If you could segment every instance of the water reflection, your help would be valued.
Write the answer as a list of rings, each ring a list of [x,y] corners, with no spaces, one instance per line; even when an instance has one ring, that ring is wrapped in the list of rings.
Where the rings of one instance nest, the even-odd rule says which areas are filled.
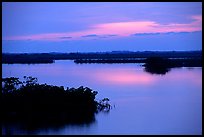
[[[147,66],[144,68],[145,72],[147,72],[153,74],[165,75],[167,73],[171,70],[171,68],[165,67],[155,67]]]
[[[124,69],[116,68],[114,69],[107,69],[93,72],[93,78],[98,81],[109,84],[120,85],[148,85],[154,82],[154,78],[150,75],[144,73],[143,74],[141,70],[137,71],[134,69]]]
[[[153,75],[142,70],[145,68],[132,64],[87,64],[77,65],[72,62],[66,61],[56,61],[56,64],[38,65],[3,65],[2,76],[6,77],[10,76],[21,77],[25,75],[31,75],[38,78],[39,82],[68,87],[77,87],[81,85],[90,87],[99,92],[97,96],[99,98],[109,97],[112,103],[116,105],[116,109],[112,109],[110,113],[102,113],[95,115],[96,119],[87,126],[85,125],[76,126],[72,125],[63,125],[55,130],[50,130],[55,128],[48,128],[44,130],[35,130],[36,134],[115,134],[192,134],[196,134],[194,135],[202,134],[202,68],[173,68],[164,75]],[[11,130],[21,132],[15,126],[11,127],[7,126],[6,130]]]
[[[3,123],[3,129],[5,129],[3,134],[14,134],[16,128],[11,128],[14,127],[18,127],[20,132],[22,133],[18,133],[21,134],[24,132],[29,132],[34,134],[39,130],[43,130],[47,129],[58,130],[68,125],[82,127],[87,126],[85,127],[90,127],[95,121],[95,114],[80,114],[72,113],[74,114],[63,112],[42,112],[38,113],[30,112],[21,112],[23,113],[18,113],[18,115],[14,114],[11,114],[12,116],[9,117],[9,113],[4,116]],[[13,115],[16,115],[15,118]]]
[[[42,64],[38,65],[3,65],[3,73],[3,77],[9,77],[13,76],[22,78],[21,77],[25,75],[31,75],[38,78],[40,83],[44,83],[53,84],[60,86],[78,86],[82,85],[87,86],[92,85],[96,85],[100,84],[124,86],[125,85],[150,85],[155,83],[159,80],[156,75],[150,75],[153,74],[163,74],[168,75],[166,74],[173,70],[177,70],[180,68],[167,69],[161,70],[157,68],[152,69],[147,67],[142,67],[131,64],[132,65],[125,64],[119,65],[121,64],[91,64],[75,65],[74,63],[67,61],[61,62],[59,61],[54,64],[50,65],[46,65]],[[147,71],[149,73],[143,73]],[[52,80],[56,78],[58,80]],[[188,75],[187,77],[192,77]],[[174,80],[176,78],[173,76]],[[170,74],[173,75],[174,73]],[[175,74],[178,75],[180,74]]]

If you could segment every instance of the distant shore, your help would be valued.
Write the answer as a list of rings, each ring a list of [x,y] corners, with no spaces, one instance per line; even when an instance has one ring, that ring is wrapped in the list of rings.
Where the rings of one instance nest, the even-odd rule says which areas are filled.
[[[37,64],[54,63],[56,59],[57,60],[74,60],[75,63],[145,63],[146,58],[155,57],[159,57],[169,59],[177,64],[181,64],[178,66],[197,67],[202,67],[202,51],[145,51],[141,52],[137,51],[139,52],[102,52],[82,53],[31,53],[25,53],[17,54],[3,53],[2,56],[2,64]]]

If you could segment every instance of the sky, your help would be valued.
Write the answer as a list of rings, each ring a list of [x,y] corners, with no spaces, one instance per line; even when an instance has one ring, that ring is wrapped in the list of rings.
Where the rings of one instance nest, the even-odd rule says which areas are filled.
[[[202,50],[202,2],[2,2],[2,53],[27,53],[70,52],[95,52],[118,51],[179,51]]]

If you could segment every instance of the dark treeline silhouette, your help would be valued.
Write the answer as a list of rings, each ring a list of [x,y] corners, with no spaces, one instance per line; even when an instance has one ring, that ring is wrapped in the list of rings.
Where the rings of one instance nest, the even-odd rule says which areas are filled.
[[[165,74],[171,70],[171,68],[184,67],[201,67],[202,65],[202,60],[200,59],[188,58],[190,59],[171,59],[159,57],[150,57],[146,59],[145,60],[145,64],[143,66],[145,67],[145,71],[153,74]]]
[[[111,107],[109,103],[109,99],[105,98],[99,101],[96,101],[95,98],[98,92],[91,89],[87,87],[71,88],[64,89],[64,86],[56,86],[44,84],[37,84],[37,78],[29,77],[24,76],[25,81],[20,81],[19,78],[12,77],[8,78],[2,78],[2,103],[1,112],[3,120],[3,123],[13,123],[18,122],[24,125],[23,127],[33,129],[45,127],[52,127],[61,126],[64,124],[89,124],[95,121],[95,114],[101,111],[105,111],[106,112],[110,111]]]
[[[11,64],[32,64],[47,63],[54,63],[54,60],[50,57],[52,56],[48,56],[48,54],[2,54],[2,63]]]
[[[56,60],[75,60],[76,64],[77,62],[82,63],[81,61],[88,61],[86,60],[94,61],[98,60],[100,62],[104,61],[102,60],[110,61],[112,60],[116,62],[116,63],[121,61],[121,60],[125,61],[121,63],[136,63],[140,61],[139,58],[142,59],[150,57],[155,57],[174,58],[189,58],[200,59],[202,56],[202,51],[146,51],[138,52],[140,51],[136,52],[100,52],[80,53],[34,53],[26,54],[28,53],[20,54],[15,54],[3,53],[2,56],[2,63],[9,63],[7,64],[16,63],[53,63],[55,59]]]
[[[147,61],[147,59],[152,58],[163,58],[161,57],[147,57],[149,58],[133,59],[78,59],[73,61],[78,64],[87,63],[106,63],[110,64],[117,63],[146,63]],[[175,67],[201,67],[202,65],[202,59],[200,58],[175,58],[177,59],[173,58],[172,59],[164,58],[167,59],[172,62],[171,63],[170,66]],[[156,60],[159,61],[161,60]]]
[[[156,57],[149,57],[151,58],[148,58],[145,60],[145,64],[142,66],[146,67],[144,69],[145,71],[150,73],[153,74],[159,74],[163,75],[170,71],[170,68],[173,67],[171,63],[174,62],[166,58]]]
[[[73,61],[78,64],[87,63],[106,63],[110,64],[117,63],[144,63],[145,59],[131,59],[125,58],[127,59],[123,58],[125,59],[77,59]]]

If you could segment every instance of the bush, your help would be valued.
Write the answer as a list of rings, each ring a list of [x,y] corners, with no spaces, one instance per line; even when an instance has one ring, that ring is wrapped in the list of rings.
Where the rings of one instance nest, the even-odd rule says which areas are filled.
[[[63,114],[65,121],[69,121],[81,122],[89,120],[93,120],[94,114],[100,111],[107,111],[107,109],[110,109],[110,104],[108,104],[109,99],[105,98],[102,102],[95,101],[95,97],[98,92],[91,89],[87,87],[80,86],[79,88],[66,88],[66,91],[63,86],[57,86],[42,84],[37,83],[37,78],[29,77],[24,77],[25,80],[21,82],[18,78],[11,77],[9,78],[4,78],[2,81],[2,108],[3,112],[4,120],[12,119],[15,120],[20,119],[26,121],[31,118],[36,120],[39,119],[46,121],[53,121],[49,119],[54,117],[53,122],[56,117]],[[104,100],[106,102],[104,105]],[[27,117],[27,120],[24,119]]]

